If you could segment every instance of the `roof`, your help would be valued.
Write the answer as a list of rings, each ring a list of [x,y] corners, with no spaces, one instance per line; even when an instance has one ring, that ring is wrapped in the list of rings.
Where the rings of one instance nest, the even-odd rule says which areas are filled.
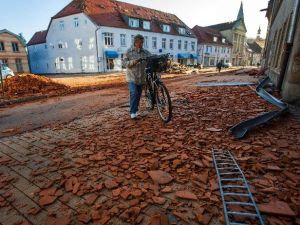
[[[247,43],[249,47],[254,53],[258,53],[258,54],[262,53],[262,48],[255,42],[251,43]]]
[[[6,29],[2,29],[1,31],[0,29],[0,34],[6,33],[16,37],[20,42],[22,45],[23,43],[24,48],[26,45],[25,40],[20,36]]]
[[[231,46],[231,45],[226,39],[226,38],[221,35],[220,31],[206,27],[195,26],[192,30],[196,36],[198,40],[199,43],[209,43],[218,45],[222,45]],[[213,41],[213,37],[218,37],[217,43]],[[222,39],[225,38],[226,42],[227,43],[222,43]]]
[[[179,34],[176,28],[177,26],[183,27],[190,31],[190,28],[181,21],[176,15],[156,10],[127,3],[113,0],[74,0],[70,3],[54,16],[52,19],[56,19],[67,16],[79,13],[85,13],[96,24],[100,26],[116,27],[121,28],[139,30],[144,30],[141,28],[133,28],[129,27],[125,20],[126,17],[131,17],[150,21],[152,22],[152,26],[150,31],[154,32],[163,33],[161,26],[162,22],[163,23],[171,25],[171,30],[169,34],[178,35]],[[193,36],[192,32],[191,34],[187,36]]]
[[[40,31],[35,33],[28,43],[27,46],[39,44],[46,43],[46,40],[47,30],[43,30],[45,31]]]
[[[235,25],[237,21],[233,21],[231,22],[227,22],[219,24],[218,24],[207,26],[207,28],[210,28],[215,29],[220,31],[229,30],[233,29],[233,28]]]

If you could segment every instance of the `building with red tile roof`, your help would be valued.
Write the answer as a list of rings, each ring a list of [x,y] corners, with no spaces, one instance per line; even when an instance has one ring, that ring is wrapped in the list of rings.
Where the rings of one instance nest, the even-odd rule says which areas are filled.
[[[232,44],[228,42],[228,41],[220,32],[220,31],[210,28],[206,27],[195,26],[192,30],[193,32],[196,36],[198,40],[198,46],[197,50],[198,56],[198,62],[204,66],[216,66],[217,62],[227,63],[231,62],[231,60]]]
[[[74,0],[52,17],[47,31],[39,32],[35,34],[29,42],[28,47],[45,43],[48,47],[49,59],[49,64],[43,66],[45,73],[77,73],[88,72],[86,73],[113,71],[122,69],[121,62],[125,52],[132,44],[133,37],[138,34],[144,35],[145,41],[144,47],[152,53],[157,54],[169,53],[173,59],[185,64],[195,64],[197,58],[196,54],[197,40],[191,29],[175,15],[144,7],[113,0]]]

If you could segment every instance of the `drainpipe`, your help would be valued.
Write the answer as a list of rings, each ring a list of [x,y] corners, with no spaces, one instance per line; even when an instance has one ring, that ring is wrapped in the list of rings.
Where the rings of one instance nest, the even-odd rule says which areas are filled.
[[[278,81],[277,88],[280,92],[282,87],[284,78],[287,68],[289,59],[292,49],[294,40],[294,36],[297,24],[298,13],[299,9],[300,0],[295,0],[295,4],[294,4],[292,16],[288,34],[287,41],[284,47],[284,51],[283,60],[281,66],[282,69],[281,70],[280,75]]]
[[[97,57],[97,62],[98,70],[98,74],[100,71],[100,67],[99,56],[98,41],[98,34],[97,36],[98,31],[100,28],[99,26],[95,31],[96,43]]]

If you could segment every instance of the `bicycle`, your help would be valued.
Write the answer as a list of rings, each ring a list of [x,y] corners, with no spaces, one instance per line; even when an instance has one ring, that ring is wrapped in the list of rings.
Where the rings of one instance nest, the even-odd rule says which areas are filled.
[[[146,96],[147,107],[151,110],[153,110],[155,105],[156,105],[158,112],[160,117],[163,122],[167,123],[171,120],[172,116],[172,104],[170,95],[168,90],[162,81],[160,75],[160,73],[164,71],[168,68],[169,58],[169,54],[165,54],[163,55],[155,55],[139,60],[141,61],[145,61],[147,62],[145,71],[146,73],[145,98]]]

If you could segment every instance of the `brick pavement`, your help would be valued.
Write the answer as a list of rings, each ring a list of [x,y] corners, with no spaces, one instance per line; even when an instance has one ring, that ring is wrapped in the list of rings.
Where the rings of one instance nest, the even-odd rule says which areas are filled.
[[[217,187],[217,181],[211,161],[210,152],[212,147],[217,145],[221,148],[232,148],[241,159],[250,153],[237,153],[241,148],[257,149],[267,130],[258,135],[258,140],[254,133],[245,141],[234,141],[226,131],[229,127],[242,118],[247,118],[270,108],[267,104],[262,105],[260,111],[252,107],[258,102],[250,103],[243,98],[256,99],[255,93],[246,88],[221,89],[216,93],[210,89],[184,91],[173,94],[174,118],[172,123],[164,126],[159,120],[156,111],[148,113],[137,122],[129,120],[126,107],[115,108],[84,117],[67,124],[45,128],[6,138],[0,139],[0,225],[19,224],[107,224],[149,224],[154,214],[163,213],[178,224],[220,224],[222,208]],[[162,185],[152,181],[148,174],[148,170],[163,170],[172,176],[173,181]],[[197,200],[182,199],[175,196],[178,190],[188,191],[196,195]],[[271,139],[277,140],[282,134],[275,125],[270,125],[274,135]],[[300,137],[288,136],[285,140],[296,145]],[[249,169],[245,176],[253,177],[252,165],[241,165]],[[211,132],[206,128],[220,128],[223,132]],[[300,130],[299,126],[289,125],[295,132]],[[254,147],[249,146],[251,142],[257,142]],[[228,98],[232,101],[229,107]],[[271,142],[273,149],[276,143]],[[219,97],[221,92],[225,97]],[[250,105],[243,105],[246,101]],[[292,191],[293,184],[289,184]],[[166,187],[169,191],[163,191]]]

